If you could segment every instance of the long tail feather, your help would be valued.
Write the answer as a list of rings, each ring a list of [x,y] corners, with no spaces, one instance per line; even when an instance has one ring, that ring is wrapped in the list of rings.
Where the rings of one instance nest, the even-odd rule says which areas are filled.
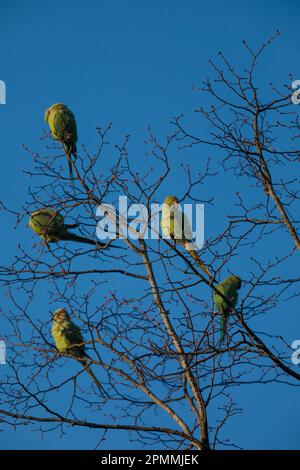
[[[79,359],[79,361],[92,379],[95,384],[99,390],[101,394],[102,398],[108,398],[108,394],[107,393],[97,378],[92,371],[90,367],[84,359]]]
[[[73,147],[69,145],[71,144],[63,143],[63,147],[67,158],[69,171],[69,177],[71,181],[72,188],[74,191],[74,179],[72,163],[71,156],[73,155],[75,159],[76,157],[76,147],[77,146]]]
[[[196,262],[202,271],[209,276],[211,276],[211,275],[208,269],[202,261],[199,256],[195,250],[191,250],[190,253],[192,257]]]
[[[65,234],[60,236],[60,240],[64,241],[72,241],[91,245],[96,246],[98,249],[111,248],[123,249],[123,247],[117,246],[113,246],[98,242],[91,239],[74,234],[68,231],[67,230]]]
[[[74,178],[73,171],[72,167],[71,158],[70,156],[66,157],[68,158],[69,176],[71,180],[72,185],[74,185]]]
[[[68,229],[74,229],[79,227],[80,225],[79,223],[76,223],[72,224],[64,224],[64,226]]]
[[[220,343],[223,343],[225,339],[227,328],[227,314],[223,312],[220,318]]]
[[[67,231],[63,237],[61,237],[61,240],[64,240],[78,242],[93,245],[100,245],[101,249],[102,248],[106,245],[94,241],[91,239],[74,234],[68,231]]]
[[[89,245],[95,245],[99,242],[94,242],[96,241],[89,239],[91,238],[82,237],[79,235],[74,234],[76,233],[66,232],[64,236],[60,239],[63,240],[65,240],[82,243],[85,243]],[[103,243],[100,243],[101,247],[102,247],[106,246],[101,244]]]

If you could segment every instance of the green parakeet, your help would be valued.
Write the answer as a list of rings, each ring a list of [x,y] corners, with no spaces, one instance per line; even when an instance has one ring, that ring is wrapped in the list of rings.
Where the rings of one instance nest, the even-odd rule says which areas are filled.
[[[54,312],[51,332],[57,349],[60,353],[66,353],[70,355],[80,362],[81,364],[88,373],[101,392],[103,396],[107,397],[107,394],[98,380],[95,376],[88,364],[89,355],[86,355],[84,341],[80,329],[76,324],[72,322],[70,316],[63,307]]]
[[[71,159],[72,154],[76,159],[77,149],[76,151],[77,133],[77,127],[74,115],[69,108],[65,105],[61,103],[54,104],[45,111],[45,120],[48,124],[50,128],[53,138],[60,141],[62,144],[68,160],[69,170],[70,179],[73,180],[73,175]]]
[[[241,279],[235,275],[231,275],[216,287],[228,300],[229,304],[216,292],[214,290],[213,296],[213,300],[215,305],[217,309],[221,315],[220,324],[220,342],[223,342],[226,334],[228,318],[231,312],[236,306],[238,298],[238,291],[241,286]]]
[[[32,213],[28,222],[29,227],[43,239],[47,244],[65,240],[95,245],[95,244],[100,248],[104,248],[106,245],[75,234],[69,231],[68,229],[77,227],[77,224],[73,224],[69,225],[64,223],[64,217],[58,212],[50,208],[42,208]]]
[[[163,205],[161,223],[161,227],[162,231],[166,237],[172,239],[183,246],[187,249],[187,244],[192,242],[193,238],[193,234],[189,220],[185,214],[179,210],[178,205],[178,200],[175,196],[171,195],[165,198]],[[198,265],[204,273],[210,276],[210,272],[200,258],[195,250],[189,250],[189,252]]]

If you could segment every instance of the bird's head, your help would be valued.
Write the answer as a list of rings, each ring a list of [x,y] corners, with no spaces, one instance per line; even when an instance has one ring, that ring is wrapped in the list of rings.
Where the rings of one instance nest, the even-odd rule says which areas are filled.
[[[172,195],[167,196],[164,200],[164,205],[165,203],[168,207],[172,207],[172,206],[176,207],[179,203],[179,202],[176,196]]]
[[[53,111],[56,111],[63,108],[64,106],[66,106],[61,103],[56,103],[54,104],[48,108],[46,110],[44,114],[44,118],[46,123],[48,123],[50,115]]]
[[[232,275],[230,277],[229,275],[228,282],[231,284],[237,289],[240,289],[241,287],[242,282],[240,278],[238,276]]]
[[[66,310],[64,308],[60,308],[56,310],[53,315],[53,320],[57,321],[61,321],[70,320],[70,317]]]

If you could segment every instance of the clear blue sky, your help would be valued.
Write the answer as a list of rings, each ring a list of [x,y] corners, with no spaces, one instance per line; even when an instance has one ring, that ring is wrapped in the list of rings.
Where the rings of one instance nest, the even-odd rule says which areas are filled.
[[[208,2],[198,0],[128,0],[66,0],[62,1],[46,0],[42,2],[14,0],[7,2],[0,0],[0,79],[5,81],[7,86],[7,104],[0,107],[0,150],[2,165],[0,192],[0,200],[9,201],[10,207],[20,208],[26,198],[28,182],[21,169],[30,167],[30,158],[22,148],[22,143],[39,152],[43,147],[40,137],[45,126],[43,119],[44,109],[54,102],[66,102],[76,114],[79,131],[79,141],[92,149],[96,142],[95,126],[113,121],[113,135],[120,140],[123,135],[130,134],[132,139],[131,158],[142,166],[147,125],[151,123],[156,133],[164,137],[170,130],[169,120],[175,115],[183,113],[193,120],[193,111],[201,98],[192,91],[192,87],[211,74],[208,62],[221,49],[238,64],[246,58],[240,43],[246,38],[255,48],[278,28],[283,35],[267,53],[262,76],[264,82],[274,81],[280,83],[291,72],[300,80],[299,57],[299,28],[300,4],[296,0],[282,1],[260,0],[242,1],[233,0]],[[235,398],[244,409],[243,415],[233,418],[226,431],[236,443],[246,448],[299,448],[299,392],[297,388],[274,385],[242,388],[235,392]],[[25,430],[2,432],[0,442],[1,449],[30,448],[89,448],[98,441],[90,431],[73,431],[61,440],[57,434],[46,434],[43,440],[39,433],[29,433]],[[6,250],[1,255],[1,263],[10,261],[20,236],[28,237],[25,232],[12,232],[12,223],[2,216],[1,245]],[[125,433],[121,433],[108,443],[110,448],[132,446]],[[294,339],[293,331],[284,325],[281,317],[276,324],[278,331],[284,326],[289,339]],[[179,176],[174,175],[169,183],[174,189],[178,187]],[[216,196],[222,198],[227,189],[219,187]],[[213,214],[208,214],[208,232],[213,222]],[[1,306],[6,309],[6,299],[2,296]],[[0,375],[4,373],[4,366],[0,366]]]

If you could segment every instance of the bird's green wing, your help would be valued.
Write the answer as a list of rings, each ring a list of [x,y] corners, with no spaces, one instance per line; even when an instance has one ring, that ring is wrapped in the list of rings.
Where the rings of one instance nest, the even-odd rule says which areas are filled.
[[[236,306],[238,298],[238,292],[235,286],[230,283],[226,283],[225,287],[224,288],[224,294],[226,297],[230,302],[230,305],[233,309]]]
[[[74,188],[73,177],[73,171],[71,159],[71,155],[74,155],[76,157],[77,128],[75,119],[73,113],[66,107],[58,110],[54,113],[53,123],[53,127],[56,138],[62,142],[68,161],[69,175],[72,182]]]
[[[213,296],[213,300],[216,307],[219,313],[221,314],[220,319],[220,342],[223,342],[225,337],[227,325],[227,313],[228,307],[224,299],[218,293],[214,291]],[[224,295],[225,297],[226,295],[226,284],[224,288],[224,282],[216,286],[218,291]]]
[[[222,313],[224,309],[224,306],[226,309],[226,303],[223,299],[218,293],[214,291],[213,294],[213,300],[216,307],[219,312]],[[224,288],[222,284],[222,283],[218,285],[217,284],[216,289],[221,293],[225,295]]]
[[[220,342],[223,342],[226,334],[227,327],[227,323],[231,308],[235,308],[237,303],[238,297],[238,292],[234,284],[233,284],[227,279],[217,286],[217,288],[228,300],[228,304],[218,293],[214,292],[213,299],[219,313],[221,313],[220,324]]]
[[[68,328],[66,330],[66,335],[70,340],[72,344],[80,344],[84,342],[84,340],[79,327],[72,322],[70,322],[70,324]]]
[[[77,128],[75,118],[73,114],[69,109],[65,107],[65,108],[57,110],[54,115],[53,124],[56,134],[63,143],[68,143],[73,146],[75,146],[77,139]]]
[[[173,210],[173,229],[174,237],[179,243],[182,242],[192,241],[193,237],[193,233],[191,227],[190,222],[188,218],[184,212],[180,211],[176,206]]]
[[[43,208],[32,213],[29,220],[28,224],[30,228],[47,242],[53,242],[58,241],[65,230],[64,225],[64,219],[62,215],[55,211],[49,208]]]

